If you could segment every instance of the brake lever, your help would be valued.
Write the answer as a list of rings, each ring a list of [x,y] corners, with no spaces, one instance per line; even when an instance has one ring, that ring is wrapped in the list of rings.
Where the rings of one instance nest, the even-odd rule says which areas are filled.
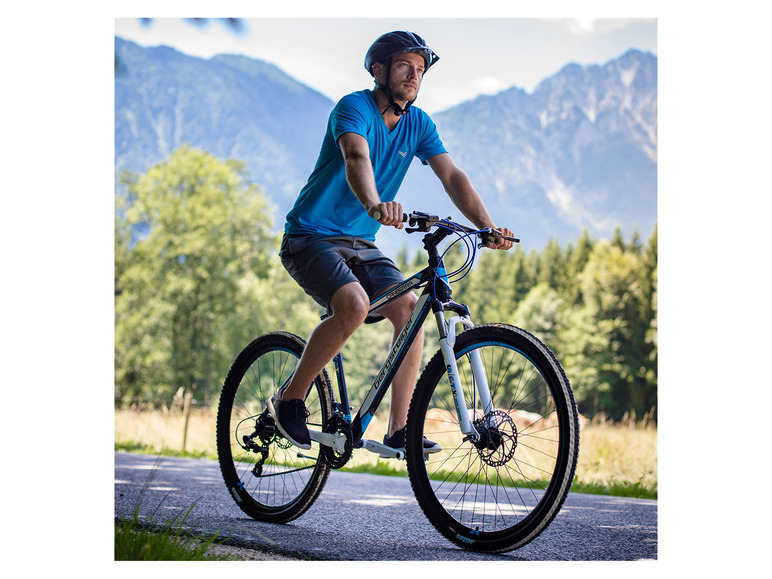
[[[405,229],[405,233],[426,232],[430,232],[430,221],[432,225],[439,219],[435,216],[420,212],[414,212],[409,215],[406,215],[410,227]]]
[[[410,219],[409,224],[411,227],[405,228],[405,232],[409,234],[417,232],[427,232],[431,230],[428,226],[428,219]]]
[[[500,231],[487,228],[481,231],[480,235],[481,241],[478,245],[478,249],[482,248],[486,248],[497,238],[501,238],[515,243],[519,243],[521,239],[505,236],[500,232]]]

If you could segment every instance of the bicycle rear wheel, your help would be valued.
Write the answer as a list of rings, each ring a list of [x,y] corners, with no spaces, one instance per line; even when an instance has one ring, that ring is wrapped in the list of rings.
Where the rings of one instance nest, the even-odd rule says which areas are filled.
[[[521,329],[502,325],[485,325],[459,334],[454,350],[464,391],[457,394],[464,397],[479,440],[467,441],[461,430],[441,351],[435,355],[422,374],[411,402],[407,426],[406,455],[409,477],[418,501],[430,522],[449,540],[466,549],[487,552],[503,552],[521,547],[539,535],[555,517],[569,492],[575,471],[579,447],[578,415],[572,390],[561,366],[550,350],[536,338]],[[495,410],[484,414],[474,383],[469,358],[472,351],[480,352]],[[423,436],[441,444],[442,452],[423,457]]]
[[[302,515],[315,500],[326,482],[330,469],[321,456],[319,445],[314,442],[310,450],[300,450],[281,435],[266,408],[266,402],[290,377],[305,346],[304,341],[298,337],[284,332],[275,332],[256,339],[237,357],[225,381],[219,404],[217,420],[217,443],[220,468],[228,490],[238,506],[253,519],[278,523],[288,522]],[[305,401],[309,414],[307,421],[310,427],[320,428],[331,415],[332,390],[328,375],[324,370],[315,380]]]

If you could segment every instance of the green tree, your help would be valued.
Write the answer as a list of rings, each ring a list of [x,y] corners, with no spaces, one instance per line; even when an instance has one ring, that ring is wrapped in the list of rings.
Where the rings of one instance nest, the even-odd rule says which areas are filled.
[[[620,249],[619,238],[609,243],[599,244],[593,251],[581,276],[581,288],[585,304],[572,312],[570,322],[561,337],[564,364],[579,397],[591,414],[602,410],[613,418],[619,418],[627,411],[647,412],[655,400],[647,386],[647,374],[651,363],[645,341],[651,320],[642,318],[642,305],[645,301],[640,274],[640,257],[634,253]]]
[[[641,308],[641,318],[646,324],[645,345],[648,359],[645,382],[644,405],[654,406],[657,396],[658,374],[658,307],[658,230],[656,226],[646,246],[643,250],[641,260],[642,264],[640,277],[642,285],[643,297]]]
[[[616,227],[613,233],[612,238],[610,242],[612,246],[617,247],[619,250],[624,251],[627,249],[626,244],[623,233],[620,227]]]
[[[579,278],[586,265],[593,248],[594,244],[587,230],[584,230],[577,242],[576,247],[572,246],[567,252],[566,261],[566,271],[563,277],[563,283],[559,291],[569,306],[579,306],[583,300]]]
[[[555,290],[547,282],[541,282],[532,288],[523,301],[521,301],[516,310],[508,321],[514,325],[524,329],[533,334],[557,353],[558,337],[565,325],[563,301]]]
[[[221,382],[233,355],[227,347],[227,325],[238,302],[240,281],[247,274],[265,278],[269,275],[271,255],[276,253],[277,240],[271,229],[271,208],[257,187],[244,181],[242,163],[235,161],[222,162],[206,152],[182,146],[166,160],[141,175],[123,174],[121,180],[126,185],[127,195],[116,200],[116,302],[115,306],[116,376],[116,395],[120,398],[149,394],[167,396],[179,389],[197,386],[205,393]]]
[[[564,254],[557,240],[551,239],[541,252],[539,258],[539,270],[537,283],[545,283],[549,286],[556,289],[560,287],[562,283],[562,279],[565,272],[565,261]]]
[[[461,281],[454,287],[454,299],[470,306],[475,323],[494,322],[510,317],[514,307],[514,291],[515,287],[512,282],[513,271],[511,267],[511,256],[504,252],[485,250],[480,253],[476,267]]]
[[[304,339],[308,337],[313,329],[320,321],[321,308],[300,287],[287,273],[281,264],[275,251],[271,251],[269,267],[265,276],[249,270],[237,280],[237,291],[233,309],[225,317],[224,347],[228,353],[227,359],[232,361],[245,346],[260,335],[277,330],[289,331]]]

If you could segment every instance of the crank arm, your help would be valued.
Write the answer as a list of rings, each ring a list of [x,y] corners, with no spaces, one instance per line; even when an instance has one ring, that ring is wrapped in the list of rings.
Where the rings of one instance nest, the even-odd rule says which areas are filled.
[[[329,433],[313,430],[309,430],[311,440],[315,441],[324,446],[331,447],[334,451],[343,454],[345,450],[346,437],[344,433]]]

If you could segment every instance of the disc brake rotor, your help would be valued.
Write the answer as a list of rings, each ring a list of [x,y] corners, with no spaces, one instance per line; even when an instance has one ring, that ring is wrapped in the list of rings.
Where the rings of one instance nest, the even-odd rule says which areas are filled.
[[[517,445],[517,429],[513,419],[504,411],[495,411],[474,422],[474,426],[480,436],[475,443],[480,458],[487,464],[494,467],[500,467],[507,463],[513,458]]]

